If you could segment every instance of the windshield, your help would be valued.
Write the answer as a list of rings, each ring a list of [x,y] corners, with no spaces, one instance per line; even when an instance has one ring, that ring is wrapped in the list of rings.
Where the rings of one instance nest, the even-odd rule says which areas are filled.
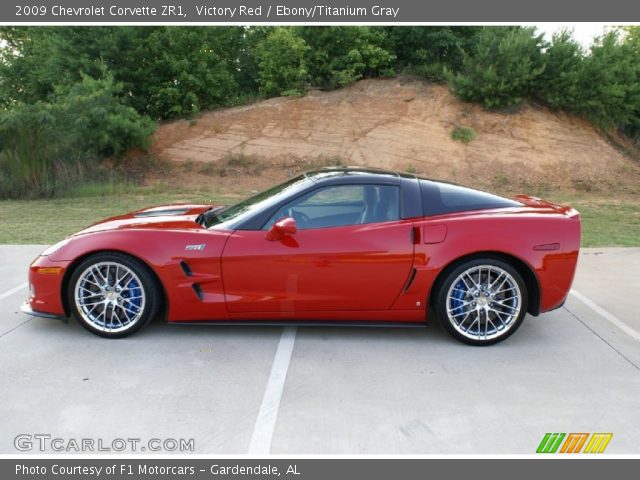
[[[241,221],[254,213],[270,207],[284,197],[288,195],[290,191],[295,190],[297,191],[300,184],[311,181],[304,175],[294,178],[276,186],[255,195],[234,205],[219,210],[211,211],[203,218],[203,225],[207,228],[218,226],[233,228],[231,224]]]

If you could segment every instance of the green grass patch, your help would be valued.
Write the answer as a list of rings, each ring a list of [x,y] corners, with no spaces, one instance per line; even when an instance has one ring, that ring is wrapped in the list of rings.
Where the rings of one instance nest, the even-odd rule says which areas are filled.
[[[591,201],[587,200],[571,200],[567,202],[579,211],[581,215],[582,235],[582,247],[601,247],[612,246],[635,247],[640,246],[640,202],[628,201],[621,202],[612,200]]]
[[[459,141],[463,143],[463,144],[467,144],[471,142],[475,137],[475,132],[472,128],[459,126],[456,126],[451,133],[451,139]]]
[[[95,196],[78,195],[73,198],[60,198],[45,200],[10,200],[0,201],[0,216],[2,228],[0,230],[0,244],[51,244],[102,219],[145,207],[170,203],[198,203],[229,204],[237,202],[240,198],[199,192],[193,193],[161,193],[153,189],[148,191],[137,188],[138,193],[132,193],[123,188],[111,195],[100,189],[94,190],[88,187],[75,192],[79,194],[92,192],[100,194]]]

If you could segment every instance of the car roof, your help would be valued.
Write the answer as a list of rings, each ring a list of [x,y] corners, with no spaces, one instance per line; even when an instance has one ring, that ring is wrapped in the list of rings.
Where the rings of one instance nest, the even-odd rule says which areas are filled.
[[[332,166],[306,172],[304,175],[314,182],[322,182],[335,179],[343,179],[348,178],[369,181],[375,181],[395,179],[396,181],[401,178],[405,178],[416,179],[415,175],[408,174],[395,171],[371,167],[353,166]]]

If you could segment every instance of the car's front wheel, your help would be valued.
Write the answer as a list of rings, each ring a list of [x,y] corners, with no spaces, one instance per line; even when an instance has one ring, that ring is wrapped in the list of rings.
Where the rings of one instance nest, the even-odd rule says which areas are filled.
[[[69,281],[68,300],[74,314],[81,325],[91,332],[100,336],[111,338],[120,338],[131,334],[143,327],[157,314],[161,298],[155,279],[144,264],[135,258],[122,254],[105,252],[92,255],[81,262],[74,271]]]
[[[526,315],[528,295],[526,285],[518,271],[509,264],[496,258],[478,258],[463,263],[448,272],[439,287],[435,301],[435,310],[440,321],[452,336],[465,343],[475,345],[490,345],[506,339],[518,329]]]

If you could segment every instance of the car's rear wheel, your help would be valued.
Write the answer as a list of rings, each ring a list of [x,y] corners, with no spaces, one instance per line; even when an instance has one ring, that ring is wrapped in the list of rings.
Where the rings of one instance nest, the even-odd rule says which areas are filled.
[[[100,336],[111,338],[118,338],[128,336],[143,327],[157,314],[161,298],[155,279],[144,264],[135,258],[119,253],[100,253],[88,257],[77,266],[69,282],[68,300],[74,314],[81,325],[91,332]]]
[[[439,320],[452,336],[465,343],[475,345],[490,345],[504,340],[514,333],[522,323],[527,311],[527,292],[526,285],[521,276],[510,264],[495,258],[478,258],[463,263],[450,271],[440,284],[437,294],[435,308]]]

